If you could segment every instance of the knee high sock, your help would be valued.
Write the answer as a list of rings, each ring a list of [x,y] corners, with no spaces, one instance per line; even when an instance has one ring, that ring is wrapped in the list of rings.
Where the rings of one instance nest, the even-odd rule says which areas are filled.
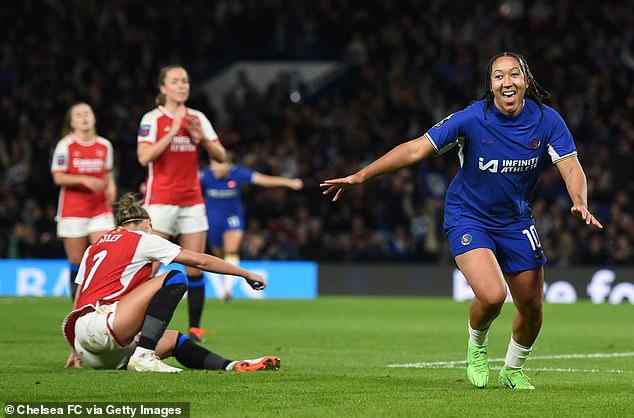
[[[202,314],[205,296],[205,284],[203,275],[200,274],[195,276],[191,275],[187,275],[188,283],[188,297],[189,319],[189,326],[199,328]]]
[[[231,293],[237,278],[231,275],[224,275],[224,285],[225,293]],[[239,254],[233,253],[229,253],[225,255],[224,260],[234,265],[239,265],[240,261]]]
[[[70,296],[73,301],[74,301],[75,296],[78,286],[75,282],[76,277],[78,272],[79,266],[74,264],[70,264],[70,274],[69,278],[70,282]]]
[[[172,316],[179,302],[187,289],[187,280],[184,274],[175,270],[171,270],[167,275],[162,286],[150,301],[143,325],[138,346],[150,350],[154,350],[159,340],[163,335]]]
[[[193,369],[226,370],[226,368],[231,362],[231,361],[206,349],[203,347],[198,345],[189,339],[189,337],[179,333],[177,344],[173,352],[173,355],[179,363],[186,367]]]

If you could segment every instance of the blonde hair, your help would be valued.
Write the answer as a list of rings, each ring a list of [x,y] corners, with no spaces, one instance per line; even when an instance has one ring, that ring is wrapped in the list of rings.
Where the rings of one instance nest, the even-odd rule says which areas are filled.
[[[128,192],[121,197],[115,204],[116,209],[115,212],[115,221],[117,226],[121,226],[127,223],[132,223],[130,222],[138,223],[146,219],[151,219],[148,213],[142,206],[143,202],[139,199],[137,199],[136,194],[132,192]]]
[[[165,84],[165,79],[168,71],[175,69],[181,69],[186,70],[182,65],[176,64],[172,64],[163,67],[160,69],[158,77],[158,84],[159,92],[155,99],[155,104],[163,106],[166,102],[166,96],[160,92],[160,88]]]
[[[88,103],[84,102],[76,102],[68,108],[65,114],[63,122],[62,130],[61,134],[62,138],[75,131],[74,130],[71,125],[72,119],[72,112],[74,108],[80,105],[85,105],[89,107],[92,112],[92,107]],[[92,132],[93,136],[97,136],[96,125]]]

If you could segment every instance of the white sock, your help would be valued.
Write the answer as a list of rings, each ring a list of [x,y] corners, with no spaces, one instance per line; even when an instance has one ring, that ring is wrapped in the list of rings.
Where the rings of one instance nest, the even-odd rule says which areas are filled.
[[[468,322],[469,337],[469,342],[473,345],[477,347],[483,347],[488,345],[488,336],[489,328],[482,330],[476,330],[471,327],[470,322]]]
[[[506,355],[505,362],[505,367],[508,368],[521,369],[523,366],[533,347],[526,347],[515,342],[512,337],[511,337]]]

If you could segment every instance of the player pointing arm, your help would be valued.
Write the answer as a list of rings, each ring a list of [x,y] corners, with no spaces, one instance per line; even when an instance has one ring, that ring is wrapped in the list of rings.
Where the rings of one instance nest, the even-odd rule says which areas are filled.
[[[586,177],[579,163],[573,139],[561,116],[541,101],[549,95],[535,80],[524,58],[517,53],[505,52],[492,57],[486,68],[484,97],[466,108],[450,115],[429,129],[423,136],[399,145],[366,167],[347,177],[326,180],[321,183],[324,195],[334,194],[332,201],[338,200],[343,192],[372,178],[416,163],[451,146],[460,145],[460,168],[449,186],[445,200],[444,228],[456,263],[475,293],[469,310],[467,360],[467,376],[474,386],[483,389],[489,382],[488,351],[488,332],[491,324],[500,313],[509,288],[516,310],[504,365],[498,379],[503,385],[517,389],[535,389],[522,368],[541,329],[544,280],[543,266],[547,260],[540,243],[530,205],[540,169],[548,155],[557,167],[565,183],[572,202],[571,214],[580,218],[588,225],[601,229],[603,225],[588,211]]]

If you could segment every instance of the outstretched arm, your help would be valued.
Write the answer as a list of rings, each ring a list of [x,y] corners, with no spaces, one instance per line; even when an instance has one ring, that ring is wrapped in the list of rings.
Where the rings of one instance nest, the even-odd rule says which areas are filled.
[[[262,276],[234,265],[218,257],[206,254],[183,249],[176,257],[174,261],[185,265],[210,272],[239,276],[243,277],[254,290],[261,290],[265,288],[267,284]]]
[[[434,148],[424,135],[415,139],[408,141],[397,146],[364,168],[353,174],[343,178],[332,179],[323,181],[319,186],[326,189],[322,192],[324,195],[336,193],[332,200],[336,201],[344,191],[352,188],[364,183],[371,178],[397,170],[417,163],[434,154]]]
[[[589,212],[587,202],[587,189],[586,176],[576,155],[556,162],[556,165],[566,185],[570,197],[573,203],[571,210],[572,215],[581,218],[588,225],[592,225],[598,229],[603,229],[602,224]]]
[[[303,188],[303,181],[298,178],[289,178],[278,176],[271,176],[256,172],[253,177],[253,184],[265,187],[285,187],[290,188],[294,190],[299,190]]]

